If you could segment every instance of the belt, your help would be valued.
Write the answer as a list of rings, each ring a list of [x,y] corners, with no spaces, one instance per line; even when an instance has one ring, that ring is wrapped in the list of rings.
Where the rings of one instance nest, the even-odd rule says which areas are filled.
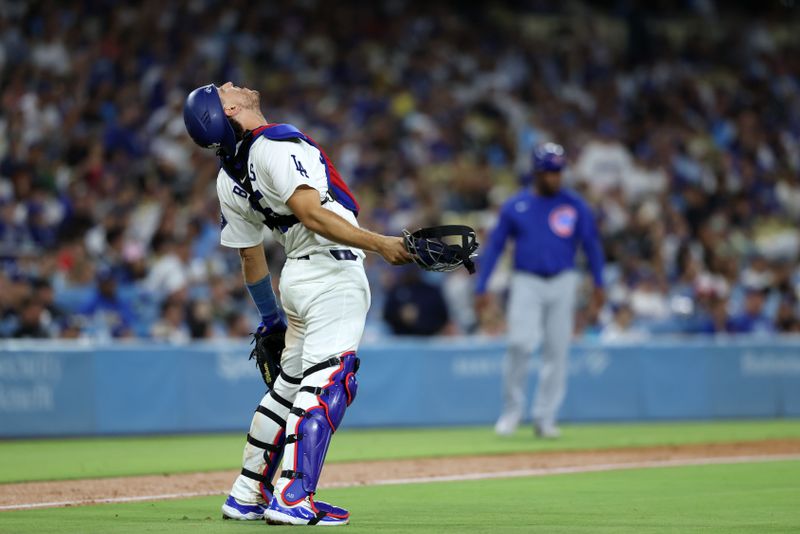
[[[336,260],[341,261],[347,260],[350,261],[355,261],[359,258],[351,250],[347,249],[329,249],[328,251]],[[300,260],[310,260],[310,255],[299,256],[293,259]]]
[[[530,275],[531,275],[539,277],[545,279],[550,279],[558,276],[564,272],[564,270],[552,273],[545,273],[529,271],[519,271]]]

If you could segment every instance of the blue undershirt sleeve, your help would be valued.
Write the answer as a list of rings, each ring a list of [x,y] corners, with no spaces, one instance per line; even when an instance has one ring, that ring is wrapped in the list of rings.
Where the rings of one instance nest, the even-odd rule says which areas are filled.
[[[595,221],[594,214],[588,206],[583,205],[581,210],[579,222],[580,228],[580,236],[583,249],[586,255],[590,270],[596,287],[603,287],[603,280],[604,256],[601,241]]]
[[[276,300],[272,287],[271,277],[268,273],[266,277],[252,284],[247,283],[246,286],[262,317],[262,322],[268,327],[279,321],[280,317]]]
[[[476,286],[476,294],[484,294],[493,270],[505,247],[506,241],[511,234],[513,227],[513,223],[504,206],[501,210],[497,225],[490,234],[487,246],[479,258],[478,280]]]

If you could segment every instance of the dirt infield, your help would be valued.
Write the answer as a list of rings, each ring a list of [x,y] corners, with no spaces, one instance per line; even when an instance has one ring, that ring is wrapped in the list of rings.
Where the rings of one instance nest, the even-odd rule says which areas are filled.
[[[800,455],[800,440],[783,439],[732,443],[576,451],[561,451],[479,456],[469,456],[383,461],[336,463],[326,466],[320,488],[436,480],[451,477],[513,476],[513,472],[527,472],[540,469],[574,468],[578,470],[590,470],[594,467],[611,466],[615,468],[640,467],[667,461],[712,461],[716,459],[753,459]],[[226,493],[238,471],[216,471],[200,473],[6,484],[0,485],[0,509],[64,506],[114,501],[162,499]]]

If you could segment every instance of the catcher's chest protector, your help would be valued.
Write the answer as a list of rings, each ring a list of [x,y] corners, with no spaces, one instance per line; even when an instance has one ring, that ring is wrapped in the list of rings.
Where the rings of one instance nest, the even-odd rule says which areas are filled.
[[[317,148],[325,165],[329,190],[336,201],[346,208],[351,211],[357,216],[360,208],[354,196],[347,186],[330,160],[321,148],[309,137],[294,126],[289,124],[272,124],[257,128],[253,132],[253,141],[262,135],[268,139],[282,141],[280,140],[299,139]]]
[[[315,147],[320,153],[320,160],[325,166],[329,195],[337,202],[350,211],[357,217],[360,209],[354,196],[322,149],[309,137],[293,126],[288,124],[270,124],[258,128],[246,134],[240,143],[235,156],[228,156],[219,151],[222,166],[230,178],[246,192],[248,201],[253,209],[264,217],[264,224],[272,230],[279,229],[284,232],[299,221],[295,215],[279,215],[275,213],[267,206],[262,193],[254,188],[248,173],[248,164],[250,148],[257,138],[263,136],[269,139],[279,141],[298,139]]]

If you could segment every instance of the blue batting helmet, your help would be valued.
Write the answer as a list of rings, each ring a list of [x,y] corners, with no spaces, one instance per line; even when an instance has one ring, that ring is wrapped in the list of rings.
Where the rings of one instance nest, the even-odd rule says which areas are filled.
[[[533,156],[533,173],[546,172],[560,172],[565,165],[564,149],[561,145],[549,142],[538,146],[534,149]]]
[[[221,100],[217,89],[212,83],[193,90],[188,96],[185,102],[183,115],[186,128],[189,134],[195,143],[204,148],[222,148],[231,155],[235,153],[236,141],[235,133],[224,112]]]

